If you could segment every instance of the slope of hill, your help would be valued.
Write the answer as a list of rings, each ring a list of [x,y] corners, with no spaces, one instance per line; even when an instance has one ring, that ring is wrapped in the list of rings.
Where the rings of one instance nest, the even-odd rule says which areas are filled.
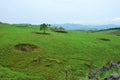
[[[120,56],[120,45],[119,40],[120,42],[120,37],[115,35],[107,34],[104,30],[104,32],[93,33],[77,31],[68,31],[68,33],[64,34],[53,32],[49,30],[48,31],[49,35],[36,34],[33,32],[39,32],[39,27],[35,27],[31,26],[27,27],[19,27],[15,25],[1,24],[0,25],[0,66],[1,64],[0,68],[0,79],[2,78],[3,80],[7,78],[10,78],[6,80],[8,80],[17,76],[16,80],[17,79],[23,79],[25,80],[26,78],[32,80],[30,79],[37,80],[65,80],[67,74],[71,79],[78,80],[85,77],[85,79],[83,80],[88,80],[87,77],[89,71],[93,69],[99,68],[108,63],[112,61],[114,62],[119,60]],[[23,48],[22,50],[24,51],[19,50],[14,47],[18,44],[28,44],[35,45],[40,48],[36,50],[31,52],[26,52]],[[109,41],[105,41],[104,39],[109,39]],[[103,80],[104,76],[102,76]]]
[[[101,33],[106,32],[106,33],[118,36],[120,36],[120,28],[110,28],[108,29],[96,30],[90,30],[87,32],[100,32]]]

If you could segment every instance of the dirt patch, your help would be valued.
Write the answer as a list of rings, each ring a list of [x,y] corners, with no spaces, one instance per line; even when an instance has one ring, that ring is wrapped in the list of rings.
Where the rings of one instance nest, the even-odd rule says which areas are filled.
[[[112,41],[110,39],[104,38],[95,38],[98,40],[107,41]]]
[[[39,47],[36,46],[31,44],[18,44],[14,46],[16,47],[15,48],[18,50],[29,52],[36,51],[34,50],[39,50]]]
[[[115,48],[120,48],[120,45],[115,45]]]
[[[46,33],[38,32],[32,32],[35,34],[46,35],[50,35],[50,33]]]

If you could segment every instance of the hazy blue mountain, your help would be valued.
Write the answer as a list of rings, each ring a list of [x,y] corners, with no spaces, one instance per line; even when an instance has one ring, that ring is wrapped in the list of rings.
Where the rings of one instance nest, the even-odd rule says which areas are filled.
[[[62,27],[69,30],[98,30],[105,29],[114,28],[118,28],[119,27],[120,29],[120,25],[111,24],[105,25],[88,25],[74,24],[67,23],[65,24],[53,24],[53,26]]]

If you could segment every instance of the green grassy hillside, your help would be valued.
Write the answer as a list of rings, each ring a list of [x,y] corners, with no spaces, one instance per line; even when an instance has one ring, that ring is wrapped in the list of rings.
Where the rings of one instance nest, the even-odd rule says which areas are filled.
[[[93,69],[98,68],[112,61],[114,62],[119,60],[120,56],[120,36],[113,35],[108,33],[113,31],[107,31],[92,33],[88,32],[76,31],[68,31],[68,33],[59,33],[53,32],[49,30],[47,31],[51,34],[49,35],[36,34],[33,32],[39,32],[39,27],[32,26],[24,27],[26,26],[21,26],[4,24],[0,24],[0,79],[4,80],[5,79],[10,80],[14,79],[19,80],[65,80],[66,76],[66,72],[68,72],[68,75],[71,76],[71,80],[79,80],[79,78],[87,77],[89,70]],[[17,50],[14,45],[21,44],[23,43],[32,44],[38,46],[39,48],[40,49],[32,52],[28,52]],[[40,56],[39,61],[40,59],[39,63],[37,63],[33,62],[34,59],[39,56]],[[109,40],[109,41],[100,40],[100,38],[110,39]]]

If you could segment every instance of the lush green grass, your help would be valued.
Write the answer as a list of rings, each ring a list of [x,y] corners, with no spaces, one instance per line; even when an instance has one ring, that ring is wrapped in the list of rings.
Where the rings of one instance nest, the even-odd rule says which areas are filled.
[[[119,60],[120,56],[120,45],[119,40],[120,42],[120,37],[115,35],[107,34],[112,31],[106,31],[93,33],[76,31],[68,31],[68,33],[67,34],[59,33],[52,32],[48,30],[49,34],[51,35],[43,35],[32,33],[35,32],[39,32],[39,27],[35,27],[31,26],[27,27],[22,27],[14,25],[2,24],[0,24],[0,77],[9,78],[8,80],[14,78],[14,74],[16,76],[15,80],[22,79],[28,79],[32,80],[34,77],[34,80],[65,80],[65,70],[70,70],[70,71],[69,75],[73,76],[77,80],[82,77],[86,77],[89,70],[92,69],[99,68],[104,65],[111,61],[115,61]],[[26,43],[37,45],[40,49],[40,50],[32,52],[26,52],[20,51],[15,49],[15,44]],[[40,59],[40,63],[31,63],[32,60],[38,56],[42,56]],[[110,41],[102,41],[95,38],[106,38],[112,40]],[[47,60],[49,59],[55,59],[53,60]]]

